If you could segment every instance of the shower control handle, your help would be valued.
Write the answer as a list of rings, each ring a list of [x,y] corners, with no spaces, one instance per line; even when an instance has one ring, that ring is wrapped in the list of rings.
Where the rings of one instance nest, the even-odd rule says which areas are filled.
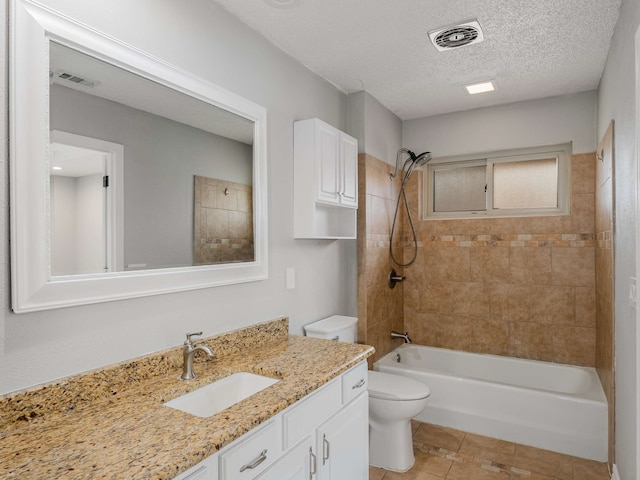
[[[404,281],[407,278],[404,276],[398,275],[394,268],[392,268],[389,274],[388,279],[388,284],[389,288],[393,289],[395,287],[396,283]]]

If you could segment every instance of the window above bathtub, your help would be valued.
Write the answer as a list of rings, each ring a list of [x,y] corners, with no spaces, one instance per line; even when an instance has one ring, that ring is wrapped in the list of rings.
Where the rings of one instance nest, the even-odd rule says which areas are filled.
[[[423,184],[423,219],[446,219],[492,217],[508,217],[550,215],[565,215],[570,213],[570,166],[571,148],[570,144],[555,145],[469,155],[456,157],[436,158],[427,164]]]

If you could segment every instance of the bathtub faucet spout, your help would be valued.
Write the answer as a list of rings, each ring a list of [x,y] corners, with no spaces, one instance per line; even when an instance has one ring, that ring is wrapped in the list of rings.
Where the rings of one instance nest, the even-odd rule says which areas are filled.
[[[404,334],[393,331],[391,333],[391,338],[394,339],[399,338],[403,339],[404,343],[408,344],[412,343],[411,340],[408,335],[408,332],[405,332]]]

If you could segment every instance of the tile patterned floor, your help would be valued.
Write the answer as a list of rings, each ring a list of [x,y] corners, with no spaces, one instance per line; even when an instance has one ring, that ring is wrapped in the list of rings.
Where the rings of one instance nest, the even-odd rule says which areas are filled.
[[[369,480],[570,480],[610,480],[606,464],[482,436],[434,425],[412,422],[415,459],[415,464],[408,472],[402,473],[391,472],[380,468],[370,467]]]

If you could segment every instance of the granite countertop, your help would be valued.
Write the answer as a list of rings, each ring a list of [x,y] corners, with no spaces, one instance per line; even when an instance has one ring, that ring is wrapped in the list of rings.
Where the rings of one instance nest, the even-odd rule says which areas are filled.
[[[203,460],[372,354],[374,349],[370,346],[288,335],[288,319],[281,319],[205,340],[217,352],[213,359],[198,357],[194,363],[197,378],[190,381],[180,381],[182,359],[180,347],[0,398],[0,478],[40,479],[171,479]],[[239,371],[250,372],[283,380],[209,418],[201,418],[161,405],[166,401]]]

